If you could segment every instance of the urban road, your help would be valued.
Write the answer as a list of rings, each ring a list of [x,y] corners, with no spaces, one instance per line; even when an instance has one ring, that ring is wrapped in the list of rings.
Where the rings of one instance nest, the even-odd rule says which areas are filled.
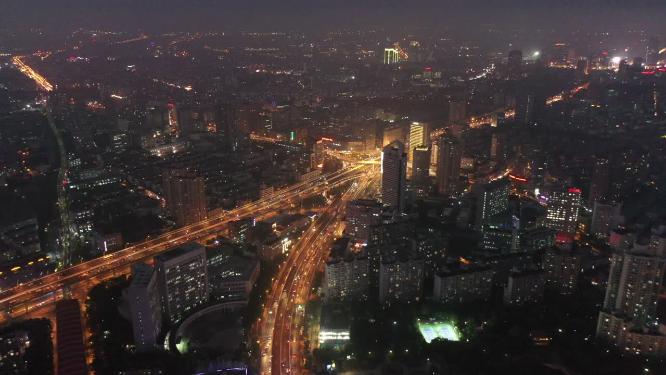
[[[220,233],[228,222],[247,217],[254,217],[293,208],[297,202],[304,198],[325,192],[330,189],[360,178],[370,169],[372,165],[360,163],[343,168],[336,172],[311,178],[278,191],[271,195],[231,210],[213,215],[205,220],[167,232],[159,236],[92,260],[75,265],[0,292],[0,324],[12,319],[16,319],[35,314],[46,315],[57,301],[65,296],[64,289],[70,290],[73,296],[83,299],[88,289],[98,283],[128,273],[132,264],[144,261],[169,249],[191,241],[195,241]]]
[[[305,305],[312,294],[313,279],[324,263],[333,240],[340,235],[343,225],[341,219],[348,201],[362,197],[378,186],[379,171],[374,169],[362,176],[331,204],[325,212],[314,221],[291,250],[286,260],[282,265],[272,283],[271,289],[266,300],[260,322],[261,374],[297,374],[305,372],[305,344],[306,338],[304,332]]]

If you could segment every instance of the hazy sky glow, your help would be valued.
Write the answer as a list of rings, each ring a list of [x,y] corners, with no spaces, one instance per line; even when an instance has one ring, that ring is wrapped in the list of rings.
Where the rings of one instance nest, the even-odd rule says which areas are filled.
[[[569,23],[580,27],[603,28],[612,27],[615,23],[622,22],[628,26],[639,25],[646,28],[657,28],[664,24],[662,15],[666,15],[666,1],[660,0],[565,0],[556,2],[543,0],[368,0],[359,1],[339,0],[249,0],[245,1],[229,0],[2,0],[4,11],[0,11],[0,23],[9,27],[32,26],[55,27],[61,28],[97,25],[109,28],[176,29],[200,29],[258,27],[288,29],[307,29],[321,27],[331,29],[364,25],[416,27],[420,26],[435,27],[442,26],[474,28],[479,23],[550,27]]]

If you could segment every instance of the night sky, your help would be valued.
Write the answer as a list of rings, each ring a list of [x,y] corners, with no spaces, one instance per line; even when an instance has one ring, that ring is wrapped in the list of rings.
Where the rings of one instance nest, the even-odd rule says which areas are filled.
[[[97,26],[116,29],[174,30],[247,28],[284,29],[335,29],[345,27],[374,26],[389,27],[441,27],[473,29],[480,23],[527,27],[571,27],[597,29],[608,29],[621,23],[630,27],[636,26],[657,31],[665,26],[663,20],[666,16],[666,0],[559,0],[366,0],[360,1],[338,0],[248,0],[244,1],[230,0],[2,0],[0,7],[0,27],[20,27],[69,28]]]

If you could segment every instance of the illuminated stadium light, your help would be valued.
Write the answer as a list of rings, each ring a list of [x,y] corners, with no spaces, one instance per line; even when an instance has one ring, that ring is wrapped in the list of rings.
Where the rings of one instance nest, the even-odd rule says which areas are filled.
[[[431,343],[435,339],[441,339],[451,341],[460,341],[460,334],[454,324],[449,322],[433,321],[424,322],[418,321],[418,327],[420,332],[423,338],[427,343]]]

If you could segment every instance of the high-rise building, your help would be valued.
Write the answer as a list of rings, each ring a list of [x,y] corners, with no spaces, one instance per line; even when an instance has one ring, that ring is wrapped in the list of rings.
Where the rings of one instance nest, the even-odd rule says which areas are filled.
[[[204,247],[196,243],[189,243],[175,248],[155,257],[155,262],[158,278],[158,287],[160,294],[163,316],[172,323],[180,321],[185,315],[196,307],[208,301],[209,290],[208,285],[206,253]]]
[[[501,134],[493,133],[491,137],[490,156],[491,162],[495,165],[502,164],[505,160],[505,149],[504,138]]]
[[[577,188],[570,188],[563,190],[557,190],[552,192],[548,198],[546,219],[544,225],[549,228],[565,233],[572,234],[576,232],[580,205],[581,201],[581,190]]]
[[[56,304],[56,330],[57,374],[78,375],[87,375],[88,371],[86,361],[86,355],[84,343],[83,325],[80,306],[78,301],[74,299],[60,300]]]
[[[439,138],[437,142],[438,146],[438,156],[436,172],[436,178],[438,193],[446,195],[453,195],[457,193],[459,182],[462,153],[462,146],[456,139],[445,135]]]
[[[590,234],[594,235],[595,237],[605,239],[609,238],[612,229],[614,229],[623,222],[623,217],[621,213],[621,204],[608,203],[600,201],[595,201],[593,208],[592,217],[590,225]]]
[[[480,184],[475,186],[476,204],[476,224],[475,226],[477,230],[483,231],[485,226],[489,224],[500,215],[507,213],[509,205],[510,182],[505,177],[486,184]]]
[[[345,230],[346,234],[356,241],[367,244],[370,234],[370,228],[381,223],[382,206],[378,201],[370,199],[360,199],[348,202],[346,212],[347,223]]]
[[[507,283],[504,288],[503,299],[505,304],[511,304],[518,305],[537,302],[542,299],[544,292],[545,279],[543,270],[535,269],[528,269],[526,270],[515,270],[510,273]]]
[[[448,119],[450,124],[454,124],[464,122],[466,119],[467,102],[464,100],[456,100],[449,103],[449,110]]]
[[[31,218],[14,222],[4,227],[0,228],[0,262],[16,260],[22,257],[28,257],[36,255],[42,252],[39,235],[39,226],[36,218]]]
[[[234,254],[234,247],[230,245],[218,247],[206,248],[206,255],[208,282],[210,294],[210,298],[222,302],[247,302],[260,272],[260,263],[255,259],[248,257]]]
[[[509,52],[507,64],[507,76],[509,80],[517,80],[521,78],[522,74],[523,66],[522,68],[523,62],[523,58],[522,51],[518,50],[513,50]]]
[[[606,294],[603,307],[605,311],[621,315],[629,319],[638,327],[642,328],[657,321],[657,304],[660,287],[662,283],[666,264],[666,254],[650,247],[649,243],[645,245],[635,244],[632,248],[627,250],[618,249],[613,255]]]
[[[400,125],[395,125],[383,129],[383,135],[382,148],[392,143],[397,141],[403,143],[405,142],[405,128]]]
[[[354,254],[350,253],[335,257],[326,262],[324,279],[325,301],[339,301],[366,300],[368,297],[370,276],[369,259],[365,252]]]
[[[570,294],[575,292],[578,286],[578,281],[582,265],[582,256],[574,250],[553,247],[547,250],[544,255],[542,264],[545,274],[546,286],[550,289],[562,294]]]
[[[659,50],[660,52],[659,38],[655,37],[649,37],[648,40],[646,49],[645,64],[649,66],[653,66],[657,64],[659,59]]]
[[[228,227],[228,232],[229,238],[233,241],[237,243],[245,243],[248,239],[248,235],[252,229],[256,224],[256,220],[253,218],[248,218],[229,222]]]
[[[590,189],[588,199],[588,204],[592,205],[595,201],[607,198],[610,186],[610,171],[609,160],[606,158],[596,158],[593,169],[591,178]]]
[[[393,47],[391,48],[385,48],[384,50],[383,61],[385,65],[391,65],[400,63],[403,59],[403,55],[401,51],[398,47]]]
[[[422,122],[413,122],[410,124],[409,141],[409,149],[408,156],[410,161],[414,162],[413,152],[415,148],[419,147],[428,146],[430,141],[430,137],[429,124]]]
[[[527,252],[531,253],[554,246],[555,244],[556,231],[547,228],[539,227],[533,227],[521,232],[520,237],[521,249]]]
[[[540,103],[540,99],[534,91],[521,90],[516,96],[516,103],[515,118],[516,122],[523,124],[533,125],[536,119],[537,114],[541,108],[540,104],[545,104],[545,98],[544,103]]]
[[[167,107],[167,111],[168,125],[166,131],[166,133],[174,137],[179,137],[181,129],[180,128],[178,119],[178,115],[175,103],[168,103]]]
[[[646,244],[635,243],[631,248],[620,248],[613,254],[604,303],[598,319],[597,332],[598,337],[613,343],[619,347],[633,353],[651,355],[666,356],[666,335],[658,333],[657,304],[666,269],[665,239],[663,235],[656,235]]]
[[[157,282],[157,274],[152,266],[142,263],[138,263],[132,267],[132,280],[127,291],[127,296],[130,308],[133,329],[134,341],[137,351],[149,351],[157,349],[158,345],[158,338],[162,325],[161,302]]]
[[[652,106],[653,116],[656,117],[661,117],[661,116],[663,112],[661,108],[661,92],[655,87],[654,86],[652,93]]]
[[[379,282],[379,297],[380,303],[387,304],[395,302],[403,303],[416,302],[420,301],[422,297],[424,274],[424,260],[418,257],[406,257],[382,256],[380,261]]]
[[[424,186],[428,185],[429,179],[429,175],[431,155],[431,151],[430,147],[424,146],[420,146],[422,147],[417,147],[412,150],[413,155],[412,164],[412,183],[417,186]]]
[[[187,170],[178,169],[166,171],[163,177],[163,187],[166,206],[169,212],[174,218],[177,225],[182,226],[194,223],[203,220],[207,217],[207,211],[205,187],[204,179]]]
[[[435,274],[433,292],[433,300],[440,302],[448,302],[463,303],[481,300],[488,300],[491,296],[494,272],[490,267],[473,265],[460,265],[444,268]]]
[[[384,206],[390,207],[398,210],[398,212],[403,212],[405,207],[406,181],[407,157],[405,152],[403,143],[397,141],[383,148],[381,164],[382,184],[382,202]]]

